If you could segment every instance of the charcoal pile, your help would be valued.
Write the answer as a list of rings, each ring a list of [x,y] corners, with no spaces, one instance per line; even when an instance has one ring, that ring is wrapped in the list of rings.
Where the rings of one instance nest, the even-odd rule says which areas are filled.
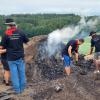
[[[28,84],[25,93],[18,96],[15,96],[11,99],[16,100],[99,100],[100,98],[100,79],[99,81],[95,81],[92,77],[93,75],[93,71],[95,67],[92,60],[86,60],[84,59],[84,55],[80,55],[78,64],[76,66],[74,62],[73,64],[76,68],[80,67],[79,68],[76,72],[72,73],[70,77],[67,77],[67,76],[64,72],[63,62],[61,58],[61,52],[57,51],[54,55],[50,56],[48,55],[47,44],[47,36],[39,36],[31,39],[30,44],[29,42],[28,46],[25,46],[25,52],[26,58],[25,56],[26,62],[26,73]],[[84,70],[88,73],[84,75],[80,75],[78,71],[79,69],[83,70]],[[60,90],[58,93],[58,89]]]
[[[77,70],[77,74],[74,74],[73,72],[72,79],[70,80],[65,77],[67,77],[65,73],[64,72],[63,62],[61,58],[61,52],[58,52],[54,54],[56,55],[48,56],[48,52],[46,47],[47,43],[46,39],[43,39],[37,43],[37,52],[35,56],[32,60],[32,65],[31,63],[28,67],[27,65],[27,73],[29,74],[28,79],[32,84],[37,84],[43,82],[45,82],[46,89],[42,90],[43,91],[36,93],[38,94],[33,94],[33,100],[44,100],[46,99],[44,98],[49,98],[45,100],[65,100],[66,100],[66,98],[62,92],[67,92],[68,94],[65,95],[69,96],[68,93],[72,94],[73,96],[68,100],[72,100],[72,98],[74,99],[74,96],[79,95],[79,98],[77,98],[74,100],[77,100],[81,98],[81,100],[91,100],[89,99],[95,100],[99,100],[97,96],[96,98],[96,93],[98,93],[95,89],[97,88],[99,84],[97,85],[91,77],[91,74],[95,68],[95,66],[93,64],[93,60],[86,60],[84,59],[84,55],[80,55],[79,57],[79,61],[77,65],[76,66],[73,62],[73,65],[80,68],[81,70],[86,72],[85,76],[84,74],[83,76],[78,74],[79,73]],[[54,99],[57,98],[54,95],[55,94],[57,96],[56,92],[52,91],[54,90],[51,85],[56,83],[59,84],[64,84],[64,89],[61,93],[61,94],[59,93],[60,97],[62,94],[64,97],[65,98],[58,97],[60,98]],[[73,92],[73,88],[74,88],[75,91],[77,91],[75,95]],[[70,91],[66,90],[66,86]],[[84,95],[88,93],[87,97]],[[50,81],[52,84],[50,85],[49,86]],[[55,97],[55,98],[53,98],[53,95]],[[59,81],[63,80],[62,81],[62,82]],[[69,87],[74,87],[72,88]],[[92,95],[93,93],[93,97]],[[52,95],[52,99],[51,98]],[[71,85],[73,86],[70,86]]]
[[[47,44],[47,43],[46,39],[42,39],[44,40],[39,41],[37,45],[37,52],[34,58],[35,59],[31,59],[34,61],[30,64],[30,63],[28,64],[27,62],[28,67],[27,72],[28,77],[29,77],[28,79],[31,81],[33,80],[34,81],[37,79],[40,80],[52,80],[66,76],[64,72],[63,61],[61,58],[62,58],[61,56],[61,52],[55,52],[57,53],[51,56],[48,55]],[[76,65],[73,63],[77,69],[79,65],[79,69],[77,70],[83,71],[87,72],[86,73],[94,69],[95,67],[93,65],[93,61],[91,60],[86,60],[84,59],[84,55],[80,55],[79,57],[79,61],[77,65]],[[38,71],[38,75],[36,74]],[[36,79],[33,79],[35,77]],[[29,78],[31,77],[33,78]]]
[[[28,68],[30,72],[28,72],[26,73],[33,74],[33,76],[34,78],[34,72],[31,71],[39,72],[38,73],[37,77],[38,76],[39,76],[38,79],[47,80],[53,80],[59,78],[64,77],[63,61],[61,60],[61,56],[60,56],[56,54],[52,56],[50,56],[49,58],[48,53],[46,49],[46,43],[48,42],[45,41],[41,42],[40,42],[37,47],[38,49],[37,50],[37,54],[33,60],[34,60],[34,66],[33,68],[32,64],[27,66],[30,68]],[[36,70],[37,68],[37,71],[34,70]],[[30,75],[31,76],[32,78],[32,75]],[[35,66],[35,69],[34,68]]]
[[[77,64],[74,62],[73,63],[76,67],[77,65],[77,70],[75,71],[78,71],[81,75],[85,75],[89,72],[95,70],[95,65],[94,67],[93,59],[85,60],[84,56],[85,57],[86,56],[82,54],[80,55],[79,56],[79,60]]]
[[[81,54],[82,55],[79,55],[78,67],[79,66],[84,69],[87,69],[87,71],[93,70],[95,67],[93,63],[93,60],[92,59],[88,60],[85,60],[84,57],[85,55]]]
[[[27,63],[27,68],[26,70],[28,82],[30,82],[31,83],[33,88],[36,89],[37,93],[32,93],[32,100],[66,100],[67,97],[69,97],[69,100],[89,100],[99,100],[99,95],[97,96],[99,89],[97,92],[97,89],[100,85],[100,84],[95,82],[91,76],[92,76],[93,71],[95,68],[95,67],[92,60],[86,60],[84,59],[84,55],[80,55],[79,57],[79,61],[77,65],[73,64],[75,67],[76,68],[80,67],[79,68],[77,71],[76,69],[77,74],[75,73],[74,72],[69,80],[64,72],[63,62],[61,58],[61,52],[57,52],[53,55],[52,56],[48,56],[47,45],[46,47],[47,43],[46,38],[42,38],[37,44],[35,48],[37,52],[35,52],[35,56],[31,59],[31,63]],[[54,87],[56,86],[53,84],[59,84],[63,85],[63,88],[61,92],[57,93],[56,92]],[[81,71],[85,71],[86,73],[85,75],[81,75],[78,71],[80,68]],[[39,88],[34,88],[37,87]],[[78,98],[77,96],[78,94]]]

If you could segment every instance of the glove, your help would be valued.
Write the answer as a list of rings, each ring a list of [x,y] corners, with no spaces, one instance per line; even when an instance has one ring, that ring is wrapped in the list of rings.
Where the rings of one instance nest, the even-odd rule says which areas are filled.
[[[75,64],[78,64],[78,61],[75,61]]]
[[[78,65],[78,61],[75,61],[75,65]]]

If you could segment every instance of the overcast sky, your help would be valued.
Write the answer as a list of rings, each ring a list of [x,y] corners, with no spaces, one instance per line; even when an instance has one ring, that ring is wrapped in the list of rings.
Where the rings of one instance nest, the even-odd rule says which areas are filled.
[[[100,0],[0,0],[0,14],[11,14],[26,13],[72,13],[84,15],[100,15]]]

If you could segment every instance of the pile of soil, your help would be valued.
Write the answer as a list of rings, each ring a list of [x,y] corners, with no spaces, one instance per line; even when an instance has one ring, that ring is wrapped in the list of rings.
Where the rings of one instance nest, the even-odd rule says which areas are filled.
[[[92,60],[87,61],[84,59],[84,55],[80,55],[80,58],[78,63],[76,66],[73,62],[74,68],[73,67],[74,72],[68,77],[64,72],[63,62],[61,58],[61,52],[57,52],[56,54],[52,56],[48,56],[48,52],[46,47],[47,43],[47,36],[36,36],[38,37],[33,37],[28,44],[29,45],[25,45],[25,50],[26,70],[26,74],[28,83],[27,88],[23,94],[17,95],[19,96],[14,95],[9,99],[12,100],[99,100],[100,98],[100,80],[95,80],[94,81],[94,76],[93,71],[95,68],[95,67]],[[85,75],[80,74],[80,70],[83,71],[87,72],[86,73]],[[60,89],[60,91],[56,91],[57,87],[61,88]],[[100,75],[97,75],[99,79],[99,77]],[[76,69],[78,70],[75,70]]]

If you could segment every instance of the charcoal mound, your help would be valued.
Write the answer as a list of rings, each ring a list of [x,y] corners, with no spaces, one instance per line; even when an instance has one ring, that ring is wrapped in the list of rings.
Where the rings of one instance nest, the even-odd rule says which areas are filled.
[[[25,54],[26,68],[27,86],[25,93],[22,94],[17,96],[16,95],[10,100],[100,100],[100,75],[94,75],[93,72],[95,68],[95,67],[92,60],[85,60],[84,57],[86,55],[80,55],[79,57],[79,61],[76,65],[74,61],[73,64],[73,69],[74,73],[73,73],[68,77],[64,72],[63,62],[61,58],[61,50],[57,51],[54,55],[50,56],[49,57],[47,46],[47,36],[36,36],[32,38],[31,38],[29,43],[23,47],[25,47]],[[55,87],[59,86],[59,84],[63,87],[61,91],[60,92],[56,92],[55,89]],[[87,73],[84,75],[80,74],[80,71],[84,71]],[[95,80],[94,77],[97,77],[98,79],[99,80]]]

